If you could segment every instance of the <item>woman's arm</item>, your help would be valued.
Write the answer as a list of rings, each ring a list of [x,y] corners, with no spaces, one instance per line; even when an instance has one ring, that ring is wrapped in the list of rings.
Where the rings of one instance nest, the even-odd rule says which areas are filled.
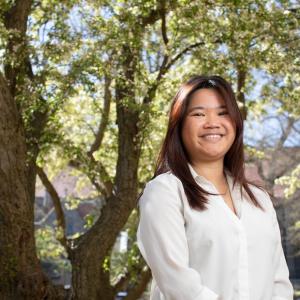
[[[180,197],[178,185],[174,181],[169,183],[159,179],[148,183],[140,200],[140,221],[137,234],[138,245],[140,250],[151,270],[157,284],[160,290],[163,294],[166,300],[215,300],[220,299],[217,294],[202,284],[200,274],[194,269],[189,267],[189,258],[188,246],[185,231],[182,203]],[[172,176],[166,174],[165,176]]]

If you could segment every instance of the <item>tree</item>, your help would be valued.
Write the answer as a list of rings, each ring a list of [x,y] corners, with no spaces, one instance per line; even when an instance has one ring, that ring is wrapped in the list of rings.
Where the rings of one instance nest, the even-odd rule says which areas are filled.
[[[1,175],[1,259],[0,288],[2,299],[42,299],[47,298],[58,299],[62,293],[60,288],[55,289],[43,273],[36,252],[34,234],[34,217],[33,206],[35,197],[36,162],[41,146],[46,146],[41,143],[47,133],[47,125],[53,109],[50,99],[44,99],[45,92],[42,88],[45,81],[46,68],[40,73],[38,69],[33,72],[33,61],[29,38],[27,34],[29,18],[34,2],[29,1],[9,1],[2,3],[0,8],[1,24],[1,42],[5,50],[2,61],[4,72],[0,73],[1,133]]]
[[[10,64],[6,63],[4,67],[5,75],[0,74],[1,122],[1,199],[1,259],[0,263],[1,267],[0,275],[1,287],[1,294],[4,299],[18,299],[21,294],[26,295],[25,299],[40,299],[45,296],[45,291],[48,287],[48,281],[44,276],[41,270],[36,254],[34,238],[33,215],[33,198],[31,192],[34,191],[34,186],[28,177],[33,177],[29,170],[32,169],[32,164],[27,162],[25,132],[22,124],[20,112],[17,106],[15,99],[17,92],[17,74],[25,71],[26,58],[23,55],[24,43],[27,24],[27,19],[30,11],[31,1],[19,1],[16,5],[11,8],[6,10],[2,16],[6,29],[15,32],[7,41],[6,47],[8,56],[16,55],[20,60],[18,64]],[[49,293],[53,291],[49,287]]]
[[[0,111],[1,124],[9,124],[10,132],[6,128],[1,131],[3,154],[10,150],[11,158],[7,164],[6,156],[1,155],[1,166],[6,166],[2,177],[3,200],[0,207],[5,226],[0,225],[6,237],[1,240],[1,252],[15,259],[13,266],[7,264],[8,259],[2,255],[0,263],[1,277],[7,279],[1,290],[7,299],[44,299],[58,299],[63,293],[45,278],[39,265],[34,244],[33,211],[34,191],[37,174],[51,195],[57,215],[57,237],[68,255],[72,265],[72,299],[112,299],[119,290],[128,290],[127,299],[138,299],[150,278],[150,272],[134,246],[131,255],[125,257],[127,269],[118,280],[111,281],[112,266],[111,251],[119,231],[126,225],[133,234],[137,222],[136,199],[145,182],[151,177],[154,166],[154,155],[157,151],[166,120],[165,115],[170,99],[180,82],[194,73],[212,72],[221,74],[236,84],[238,98],[246,119],[248,110],[252,110],[257,101],[247,99],[249,91],[255,82],[254,69],[268,69],[277,75],[287,59],[292,62],[296,58],[290,55],[289,46],[296,49],[298,13],[293,11],[289,2],[275,2],[270,6],[269,1],[213,1],[113,1],[15,1],[1,3],[1,41],[4,47],[3,61],[4,71],[1,78],[1,105],[8,104]],[[85,234],[72,239],[66,236],[64,215],[59,197],[49,177],[52,162],[56,161],[60,155],[60,166],[70,166],[85,176],[98,195],[105,199],[105,203],[98,217]],[[16,186],[21,186],[15,190],[18,196],[12,201],[11,189]],[[24,242],[24,235],[30,246],[26,249],[18,241]],[[19,260],[16,253],[22,253],[26,259]],[[18,169],[18,176],[7,176]],[[275,57],[278,61],[275,69],[273,61]],[[20,212],[14,209],[14,205],[20,207]],[[15,134],[14,139],[8,138]]]

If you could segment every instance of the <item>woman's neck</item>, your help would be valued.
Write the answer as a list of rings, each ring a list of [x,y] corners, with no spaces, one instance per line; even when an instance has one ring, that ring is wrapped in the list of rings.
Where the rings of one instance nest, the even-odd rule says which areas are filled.
[[[192,162],[191,164],[194,169],[196,173],[205,178],[216,186],[218,186],[222,185],[226,182],[226,178],[224,174],[224,167],[223,160],[217,160],[219,161],[209,162]]]

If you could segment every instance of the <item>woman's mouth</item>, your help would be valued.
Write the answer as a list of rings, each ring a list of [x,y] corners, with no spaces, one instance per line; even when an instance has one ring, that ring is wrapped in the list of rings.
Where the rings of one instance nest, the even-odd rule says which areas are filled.
[[[202,138],[209,141],[218,141],[224,136],[221,134],[204,134],[206,135],[202,135],[201,138]]]

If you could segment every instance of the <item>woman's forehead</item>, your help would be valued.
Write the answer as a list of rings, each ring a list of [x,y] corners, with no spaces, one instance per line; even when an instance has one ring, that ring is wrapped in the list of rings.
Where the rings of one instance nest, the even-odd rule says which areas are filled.
[[[197,107],[200,109],[217,109],[226,107],[224,99],[221,96],[216,90],[204,88],[196,91],[192,94],[191,99],[189,103],[189,109],[194,108],[192,107]]]

